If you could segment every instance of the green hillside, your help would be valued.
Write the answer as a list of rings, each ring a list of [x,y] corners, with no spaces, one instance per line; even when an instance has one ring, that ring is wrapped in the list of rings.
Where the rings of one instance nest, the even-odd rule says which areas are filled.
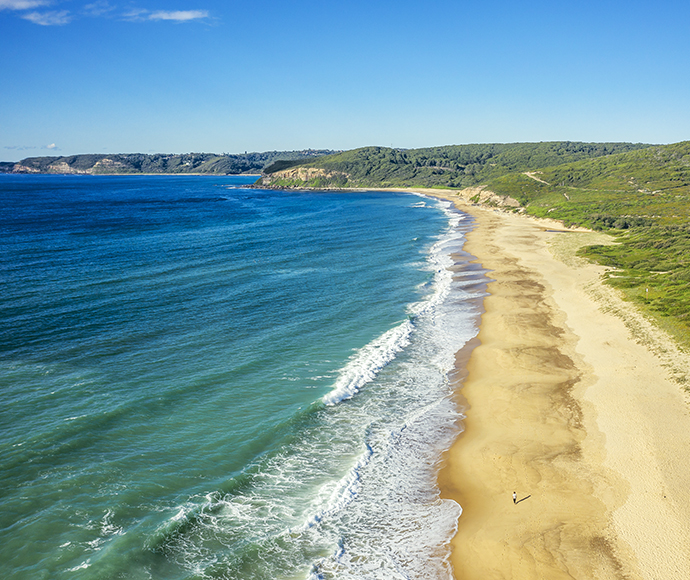
[[[273,187],[442,187],[459,189],[479,185],[502,196],[511,196],[523,206],[517,210],[539,217],[547,217],[563,221],[567,225],[577,225],[608,232],[616,236],[618,244],[585,248],[581,253],[588,258],[615,268],[607,282],[621,289],[628,299],[637,303],[685,346],[690,346],[690,142],[659,146],[619,143],[596,144],[564,142],[456,146],[404,151],[378,147],[370,147],[312,160],[279,163],[268,167],[261,182]]]
[[[533,176],[547,183],[541,183],[521,173],[507,175],[489,182],[488,187],[497,193],[514,197],[533,215],[561,220],[568,225],[579,225],[616,234],[619,245],[593,246],[584,249],[581,254],[590,259],[618,269],[609,274],[608,283],[620,289],[628,299],[637,303],[683,344],[690,348],[690,141],[675,144],[648,148],[544,169]]]
[[[671,145],[657,146],[541,169],[528,176],[523,172],[509,174],[487,181],[488,188],[497,193],[515,198],[533,215],[563,220],[568,225],[580,225],[596,229],[627,229],[638,226],[663,225],[681,225],[687,223],[690,188],[690,141]]]
[[[265,173],[269,175],[297,166],[317,168],[333,174],[330,179],[319,178],[315,183],[305,183],[300,180],[263,179],[263,183],[269,183],[273,186],[354,187],[440,187],[461,188],[486,182],[512,172],[544,168],[612,154],[640,149],[650,145],[623,143],[547,142],[543,143],[485,144],[464,145],[404,150],[381,147],[367,147],[323,157],[316,160],[305,160],[292,163],[279,163],[266,168]]]

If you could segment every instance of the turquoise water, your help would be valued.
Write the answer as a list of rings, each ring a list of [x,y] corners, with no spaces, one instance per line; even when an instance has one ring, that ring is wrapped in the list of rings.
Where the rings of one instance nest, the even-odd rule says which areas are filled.
[[[461,247],[470,219],[436,201],[407,194],[257,191],[238,187],[254,180],[246,177],[162,177],[12,176],[1,176],[0,321],[0,576],[4,578],[97,579],[434,578],[449,576],[447,543],[454,530],[461,507],[439,498],[434,478],[440,455],[457,433],[461,412],[451,400],[448,378],[456,351],[475,334],[483,273],[468,266]]]

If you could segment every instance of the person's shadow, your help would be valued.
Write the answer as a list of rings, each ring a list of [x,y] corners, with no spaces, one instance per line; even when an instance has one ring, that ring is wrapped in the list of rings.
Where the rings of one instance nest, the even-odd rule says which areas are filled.
[[[532,496],[530,495],[527,496],[521,499],[516,501],[516,505],[523,501],[524,501],[530,498]]]

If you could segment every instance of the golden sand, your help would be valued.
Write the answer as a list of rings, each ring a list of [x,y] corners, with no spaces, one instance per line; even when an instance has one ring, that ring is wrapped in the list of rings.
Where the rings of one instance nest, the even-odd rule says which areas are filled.
[[[444,497],[456,500],[464,509],[451,548],[456,580],[587,579],[623,579],[686,580],[690,578],[690,417],[687,394],[673,377],[690,370],[690,359],[600,280],[603,269],[573,256],[580,245],[602,242],[602,234],[564,232],[562,227],[522,216],[470,206],[453,193],[422,192],[448,198],[477,219],[465,248],[491,273],[477,347],[470,354],[467,377],[459,387],[459,395],[466,403],[465,429],[449,452],[438,480]]]

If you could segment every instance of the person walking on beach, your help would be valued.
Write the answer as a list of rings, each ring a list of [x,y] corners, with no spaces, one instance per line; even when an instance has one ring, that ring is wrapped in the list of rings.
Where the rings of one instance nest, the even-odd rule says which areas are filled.
[[[514,491],[512,495],[514,504],[518,503],[517,502],[517,495],[515,491]]]

